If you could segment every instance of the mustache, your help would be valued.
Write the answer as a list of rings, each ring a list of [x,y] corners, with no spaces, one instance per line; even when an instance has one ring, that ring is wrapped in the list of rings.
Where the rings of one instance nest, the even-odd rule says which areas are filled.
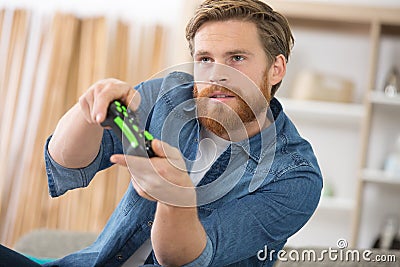
[[[202,89],[201,92],[199,92],[196,84],[195,83],[193,93],[195,98],[203,97],[207,97],[213,93],[216,92],[224,93],[227,94],[232,95],[241,99],[243,98],[234,91],[228,88],[220,85],[214,84],[211,85]]]

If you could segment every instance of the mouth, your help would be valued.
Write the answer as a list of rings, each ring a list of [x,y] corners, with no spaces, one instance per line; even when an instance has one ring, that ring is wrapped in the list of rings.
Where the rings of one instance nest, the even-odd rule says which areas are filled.
[[[227,93],[219,91],[217,91],[212,93],[207,97],[220,101],[224,101],[232,99],[236,98],[235,97],[235,95],[231,93]]]

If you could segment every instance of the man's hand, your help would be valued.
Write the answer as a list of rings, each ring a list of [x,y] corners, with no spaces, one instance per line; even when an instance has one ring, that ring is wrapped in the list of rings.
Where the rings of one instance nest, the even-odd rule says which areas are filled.
[[[113,155],[110,160],[114,163],[128,167],[132,177],[132,184],[139,195],[147,199],[167,204],[171,206],[184,207],[195,207],[196,203],[195,190],[192,182],[186,170],[185,163],[179,150],[159,140],[154,139],[152,142],[152,147],[157,157],[147,158],[125,155]]]
[[[108,106],[113,100],[120,99],[134,111],[138,108],[140,101],[140,95],[131,86],[124,82],[114,79],[107,79],[96,82],[80,97],[79,103],[77,103],[61,118],[49,143],[49,153],[56,162],[65,167],[70,168],[80,168],[85,167],[91,163],[98,154],[103,133],[103,127],[99,124],[105,120]]]
[[[133,177],[132,180],[133,185],[139,195],[147,199],[158,202],[153,226],[151,234],[152,245],[158,262],[163,266],[181,266],[194,260],[200,256],[206,245],[207,240],[205,231],[197,215],[196,198],[196,193],[191,180],[186,170],[184,162],[179,150],[168,145],[158,140],[152,140],[152,147],[157,157],[149,158],[119,155],[114,155],[110,158],[112,162],[128,167]]]
[[[87,122],[91,123],[95,123],[99,124],[104,121],[107,113],[107,109],[110,103],[114,100],[118,99],[125,103],[130,109],[135,110],[137,109],[140,103],[140,94],[135,91],[130,85],[122,81],[112,78],[101,80],[95,83],[79,98],[79,102],[81,110]]]

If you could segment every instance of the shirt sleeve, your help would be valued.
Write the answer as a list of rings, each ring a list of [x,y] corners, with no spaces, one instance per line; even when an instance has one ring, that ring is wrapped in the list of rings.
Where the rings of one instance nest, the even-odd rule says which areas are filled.
[[[282,247],[288,238],[300,229],[309,219],[315,210],[319,201],[322,185],[321,175],[310,167],[302,166],[285,174],[276,181],[266,185],[256,191],[241,198],[230,201],[221,207],[213,210],[211,214],[202,220],[203,226],[207,233],[208,238],[206,248],[200,256],[187,266],[225,266],[240,261],[251,258],[257,261],[257,253],[267,247],[269,251],[275,250],[277,253]],[[269,258],[264,261],[273,261],[276,256]],[[202,265],[203,262],[208,264]]]
[[[52,197],[57,197],[62,195],[69,190],[88,186],[90,182],[98,171],[100,171],[111,166],[112,164],[109,160],[112,154],[117,154],[122,153],[122,149],[121,142],[118,141],[116,136],[109,130],[104,130],[103,136],[98,155],[96,157],[93,162],[86,167],[82,168],[66,168],[56,162],[49,153],[48,148],[49,141],[51,140],[51,136],[47,139],[44,150],[45,166],[48,179],[49,192]]]
[[[189,263],[182,266],[183,267],[196,267],[209,266],[213,256],[213,246],[211,240],[207,234],[207,241],[206,246],[201,255],[193,261]]]
[[[94,177],[96,173],[111,166],[112,164],[109,160],[112,154],[119,154],[123,153],[122,144],[116,135],[110,130],[104,130],[102,140],[98,154],[92,163],[84,168],[73,169],[64,167],[53,160],[48,150],[48,144],[51,139],[51,136],[47,139],[44,150],[45,166],[48,179],[49,192],[52,197],[57,197],[62,195],[69,190],[88,186],[91,181]],[[134,88],[141,94],[141,103],[137,111],[139,118],[143,118],[141,127],[145,126],[151,112],[153,106],[156,101],[162,80],[161,78],[140,83]]]

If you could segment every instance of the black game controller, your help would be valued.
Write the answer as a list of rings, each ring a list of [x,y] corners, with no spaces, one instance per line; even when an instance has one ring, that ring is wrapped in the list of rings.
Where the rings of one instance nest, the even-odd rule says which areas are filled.
[[[114,100],[109,106],[107,113],[106,119],[100,124],[104,127],[111,127],[115,134],[119,137],[122,142],[124,150],[124,154],[136,156],[147,157],[154,157],[156,156],[151,146],[151,142],[154,138],[149,132],[145,130],[143,131],[139,129],[139,125],[138,120],[134,112],[127,108],[123,103],[118,100]]]

